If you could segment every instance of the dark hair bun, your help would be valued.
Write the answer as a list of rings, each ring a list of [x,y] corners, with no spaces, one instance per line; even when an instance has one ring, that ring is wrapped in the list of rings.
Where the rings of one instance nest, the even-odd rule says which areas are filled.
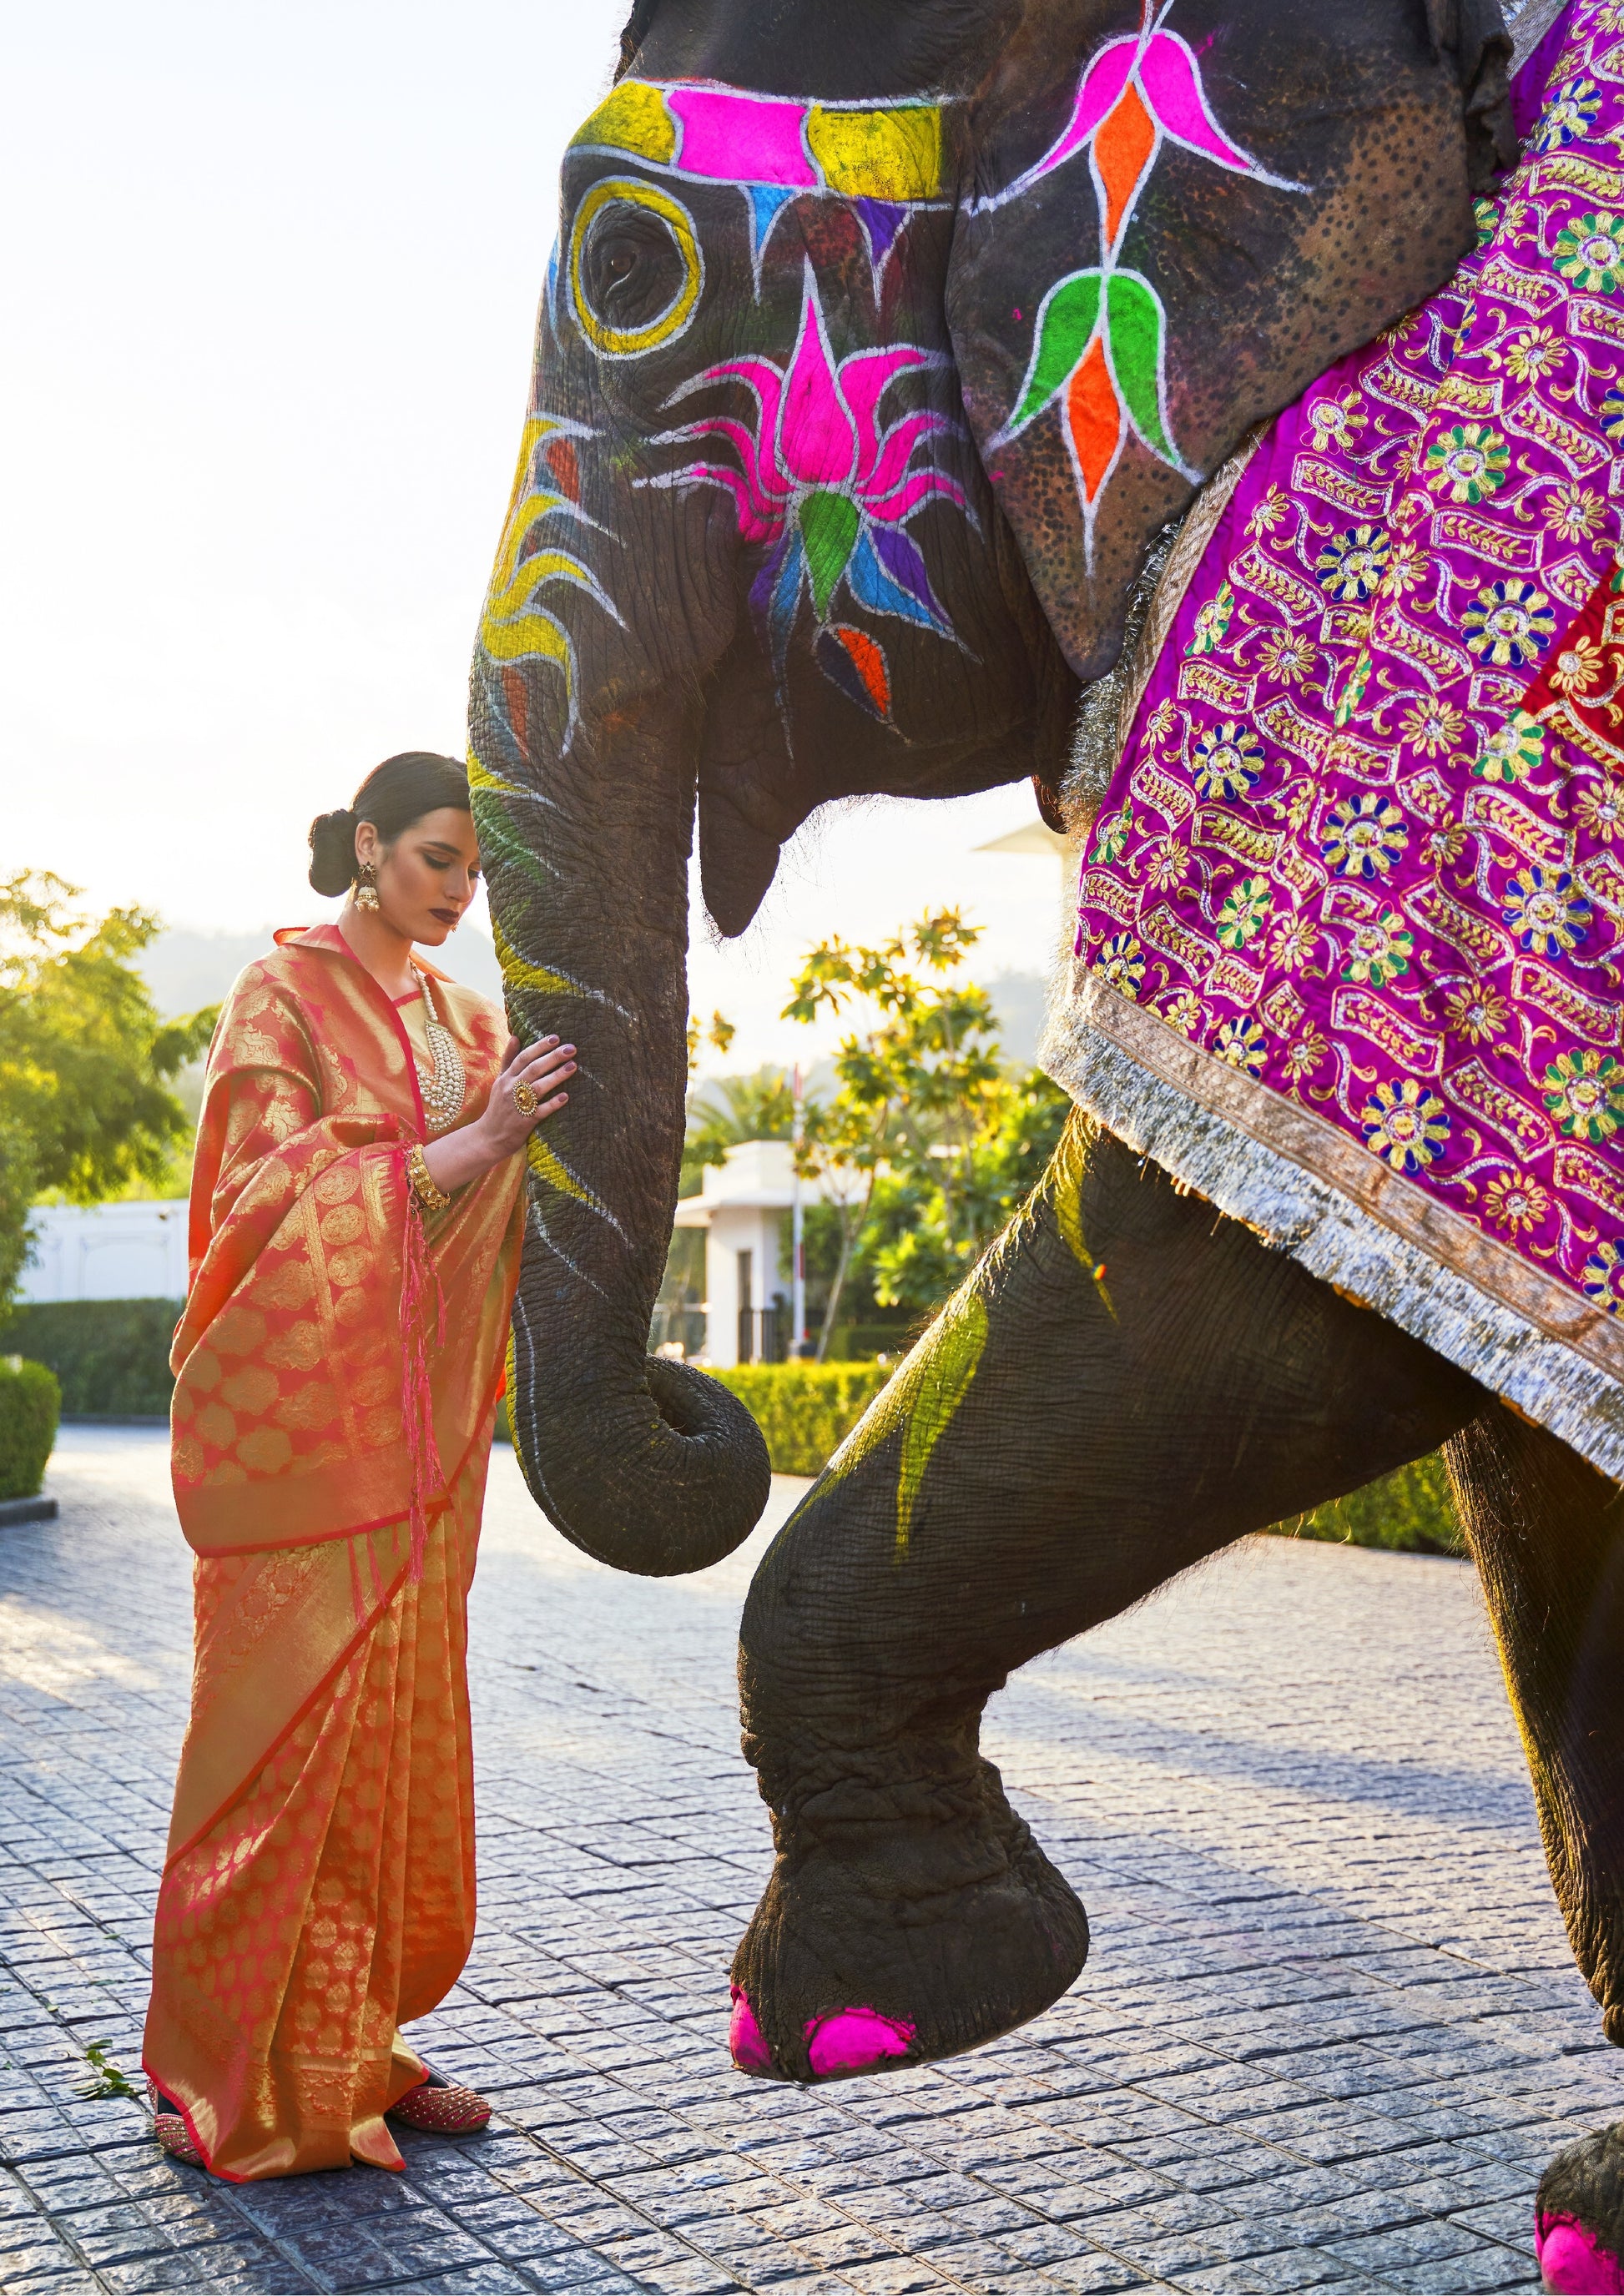
[[[308,880],[316,893],[332,898],[346,893],[356,878],[355,837],[358,816],[350,808],[341,808],[318,816],[311,824],[308,833],[311,859]]]
[[[468,813],[472,811],[466,767],[461,760],[438,753],[404,752],[384,760],[365,778],[350,807],[318,816],[310,826],[308,838],[312,857],[308,880],[315,891],[329,897],[344,894],[357,877],[354,840],[359,824],[372,822],[385,849],[390,846],[406,828],[433,811],[448,808]]]

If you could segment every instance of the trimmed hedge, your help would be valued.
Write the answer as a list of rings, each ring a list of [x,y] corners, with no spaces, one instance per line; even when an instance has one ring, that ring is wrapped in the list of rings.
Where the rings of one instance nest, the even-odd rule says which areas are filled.
[[[763,1430],[774,1472],[815,1476],[891,1375],[890,1368],[870,1363],[794,1363],[714,1369],[710,1374],[742,1400]]]
[[[17,1308],[0,1327],[0,1354],[19,1353],[51,1369],[61,1386],[62,1411],[68,1415],[168,1416],[174,1385],[168,1365],[169,1345],[183,1302],[144,1299],[29,1304]]]
[[[1435,1453],[1410,1464],[1302,1518],[1274,1527],[1279,1534],[1393,1550],[1462,1556],[1467,1552],[1453,1505],[1441,1454]]]
[[[736,1394],[755,1417],[767,1440],[774,1472],[814,1477],[891,1374],[891,1369],[869,1363],[844,1363],[819,1365],[808,1363],[721,1367],[697,1365]],[[505,1396],[496,1406],[496,1440],[512,1443]]]
[[[13,1355],[0,1357],[0,1501],[34,1497],[38,1493],[55,1439],[60,1410],[60,1390],[56,1378],[47,1367]]]

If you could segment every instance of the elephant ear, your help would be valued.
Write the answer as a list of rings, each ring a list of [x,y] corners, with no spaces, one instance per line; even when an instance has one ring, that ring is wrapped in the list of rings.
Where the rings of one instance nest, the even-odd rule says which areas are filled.
[[[947,314],[972,434],[1055,635],[1079,676],[1097,678],[1117,658],[1128,595],[1152,539],[1253,426],[1443,282],[1474,240],[1472,196],[1512,154],[1505,100],[1508,44],[1491,0],[1345,0],[1334,9],[1305,9],[1292,0],[1176,0],[1107,35],[1061,37],[1057,5],[1035,5],[970,115],[947,287]]]

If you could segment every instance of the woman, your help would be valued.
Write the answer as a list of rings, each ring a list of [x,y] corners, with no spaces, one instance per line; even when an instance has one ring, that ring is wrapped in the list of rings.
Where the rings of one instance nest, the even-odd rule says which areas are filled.
[[[376,767],[349,809],[321,816],[310,829],[312,887],[349,896],[336,923],[277,932],[274,951],[244,971],[225,1004],[209,1057],[191,1197],[191,1292],[174,1342],[173,1479],[181,1525],[195,1554],[196,1670],[155,1926],[153,1986],[144,2047],[160,2140],[171,2152],[239,2182],[348,2164],[403,2165],[384,2115],[438,2129],[483,2127],[490,2110],[474,2093],[435,2081],[397,2030],[441,2000],[463,1968],[474,1930],[474,1874],[464,1621],[522,1224],[521,1152],[534,1128],[564,1103],[574,1048],[551,1037],[521,1051],[495,1005],[444,978],[413,951],[443,943],[472,901],[480,869],[465,773],[452,758],[407,752]]]

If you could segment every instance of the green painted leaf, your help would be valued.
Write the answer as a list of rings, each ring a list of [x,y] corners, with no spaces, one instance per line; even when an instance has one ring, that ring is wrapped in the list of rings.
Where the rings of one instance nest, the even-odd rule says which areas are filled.
[[[1038,312],[1032,354],[1014,412],[1005,428],[1005,435],[1013,435],[1046,407],[1069,381],[1095,332],[1100,308],[1101,272],[1092,269],[1074,273],[1056,283],[1048,291]]]
[[[1068,1121],[1054,1155],[1044,1183],[1053,1203],[1061,1236],[1094,1285],[1107,1312],[1115,1319],[1116,1312],[1105,1284],[1105,1265],[1096,1261],[1082,1227],[1081,1193],[1085,1176],[1089,1134],[1086,1121],[1075,1111]]]
[[[826,619],[828,605],[835,586],[849,562],[859,533],[860,517],[856,505],[847,496],[823,488],[811,491],[801,503],[799,516],[811,583],[816,613],[820,622]]]
[[[987,1309],[979,1293],[968,1287],[948,1303],[926,1339],[912,1382],[911,1410],[904,1439],[898,1489],[897,1552],[899,1558],[906,1554],[915,1509],[931,1456],[968,1390],[984,1349],[988,1334]]]
[[[1176,468],[1182,468],[1182,462],[1167,431],[1161,412],[1161,391],[1166,332],[1165,315],[1159,296],[1147,280],[1133,270],[1115,273],[1108,281],[1106,331],[1114,376],[1131,422],[1146,447]]]

